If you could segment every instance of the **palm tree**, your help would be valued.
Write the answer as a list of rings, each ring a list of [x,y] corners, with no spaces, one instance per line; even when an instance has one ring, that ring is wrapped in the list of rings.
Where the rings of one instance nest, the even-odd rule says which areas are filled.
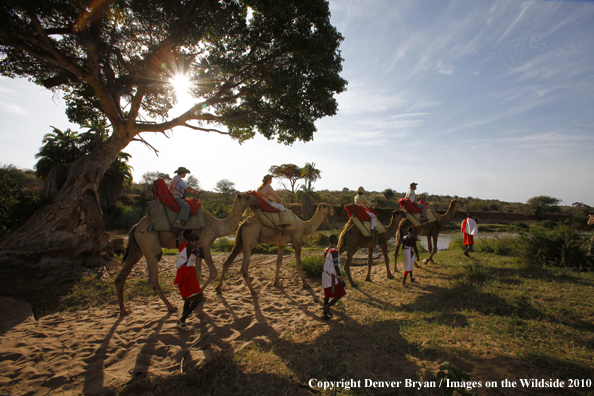
[[[69,129],[62,131],[54,127],[52,132],[45,135],[42,141],[43,145],[35,157],[39,159],[35,166],[36,175],[43,180],[47,180],[51,170],[60,165],[68,165],[91,152],[94,148],[108,140],[108,133],[105,129],[105,124],[95,124],[87,127],[87,131],[82,133],[76,132]],[[131,186],[133,178],[131,172],[132,168],[128,163],[131,155],[121,151],[105,173],[98,189],[100,204],[104,208],[113,203],[122,195],[126,188]]]
[[[312,185],[312,183],[320,179],[321,177],[321,171],[315,168],[315,163],[307,163],[301,170],[301,176],[306,182],[306,184],[302,185],[296,194],[297,200],[301,202],[303,213],[306,217],[310,217],[314,207],[314,200],[319,200],[319,197]]]

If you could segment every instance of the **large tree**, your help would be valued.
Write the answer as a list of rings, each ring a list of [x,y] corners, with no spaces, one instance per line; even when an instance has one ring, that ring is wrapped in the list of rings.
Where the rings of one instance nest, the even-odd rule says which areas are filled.
[[[285,179],[289,182],[291,190],[291,195],[290,199],[293,203],[295,196],[296,184],[298,180],[302,178],[301,173],[301,168],[294,164],[283,164],[281,165],[274,165],[269,168],[269,172],[276,177],[283,179]],[[287,187],[284,185],[285,189]]]
[[[22,226],[2,241],[2,248],[18,253],[55,254],[77,256],[97,253],[107,243],[97,197],[97,188],[106,170],[119,153],[132,141],[146,142],[146,133],[163,133],[179,126],[201,131],[225,134],[242,142],[258,133],[285,144],[311,140],[315,131],[314,120],[337,113],[337,104],[334,95],[345,90],[346,81],[339,76],[342,60],[338,48],[343,36],[330,24],[328,3],[324,0],[84,0],[4,0],[0,5],[0,74],[11,77],[25,77],[49,89],[62,91],[69,119],[81,125],[90,125],[106,118],[111,129],[109,139],[70,166],[67,178],[53,202],[35,214]],[[170,117],[169,112],[177,101],[171,80],[180,76],[189,76],[195,103],[180,116]]]

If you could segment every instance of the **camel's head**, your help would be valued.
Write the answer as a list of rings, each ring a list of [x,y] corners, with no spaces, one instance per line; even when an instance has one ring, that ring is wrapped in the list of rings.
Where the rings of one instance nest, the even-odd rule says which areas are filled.
[[[238,193],[235,198],[235,203],[240,205],[240,207],[244,209],[251,205],[255,205],[259,204],[259,200],[254,196],[250,194],[244,193]]]
[[[394,224],[398,224],[404,217],[405,219],[405,215],[404,211],[398,210],[394,210],[392,213],[392,223]]]
[[[463,207],[463,203],[460,201],[456,199],[452,199],[450,203],[450,208],[457,210],[458,210]]]
[[[594,213],[590,213],[589,216],[588,225],[594,225]]]
[[[331,205],[323,203],[320,203],[317,210],[327,216],[334,216],[335,213],[333,208]]]

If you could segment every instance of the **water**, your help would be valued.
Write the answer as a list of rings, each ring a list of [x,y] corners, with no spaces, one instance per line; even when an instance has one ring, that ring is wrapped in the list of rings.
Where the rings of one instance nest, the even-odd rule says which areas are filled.
[[[451,242],[461,237],[461,232],[447,232],[445,233],[440,233],[438,237],[438,250],[447,250]],[[487,232],[481,233],[479,231],[479,235],[474,239],[480,239],[485,238],[490,239],[498,237],[511,236],[516,236],[519,234],[513,233],[502,232],[498,233],[491,233]],[[421,236],[419,239],[419,243],[426,249],[428,249],[427,242],[427,237]]]

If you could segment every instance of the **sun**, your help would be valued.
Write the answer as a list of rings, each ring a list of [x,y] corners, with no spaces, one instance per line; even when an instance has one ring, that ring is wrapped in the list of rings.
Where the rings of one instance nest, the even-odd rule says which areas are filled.
[[[178,95],[180,95],[187,94],[189,90],[190,84],[190,79],[187,75],[183,74],[179,74],[174,76],[169,80],[171,85],[172,85]]]

